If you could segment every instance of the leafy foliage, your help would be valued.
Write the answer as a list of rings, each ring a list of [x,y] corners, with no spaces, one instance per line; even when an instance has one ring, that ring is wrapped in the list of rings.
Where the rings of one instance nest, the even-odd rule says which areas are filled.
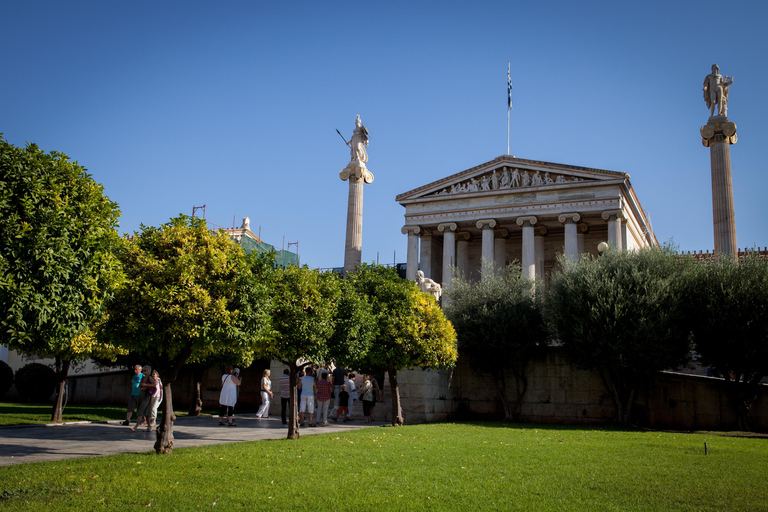
[[[18,369],[15,376],[16,389],[23,400],[30,402],[46,402],[51,396],[54,391],[57,380],[55,372],[48,366],[38,363],[30,363]]]
[[[100,330],[100,339],[144,356],[160,372],[164,387],[164,420],[156,450],[168,453],[172,448],[172,402],[171,383],[175,381],[182,365],[189,361],[201,361],[220,352],[236,353],[244,360],[250,361],[257,355],[265,338],[269,336],[270,302],[267,287],[258,273],[266,264],[257,254],[249,257],[224,233],[212,233],[206,228],[204,220],[181,215],[160,227],[142,227],[142,232],[123,247],[120,256],[127,278],[110,303],[109,317]]]
[[[5,362],[0,360],[0,399],[8,392],[13,383],[14,378],[14,374],[12,368]]]
[[[5,344],[20,352],[56,358],[59,368],[58,380],[63,387],[71,360],[88,358],[95,345],[80,336],[102,316],[102,305],[121,276],[118,262],[112,251],[120,243],[116,230],[119,211],[116,204],[103,195],[103,187],[94,181],[84,168],[69,160],[65,154],[56,152],[45,153],[32,143],[23,149],[14,147],[0,138],[0,308],[4,313],[0,318],[0,330]],[[61,404],[57,401],[52,419],[59,422]]]
[[[674,368],[686,362],[689,355],[689,338],[682,304],[683,276],[690,263],[680,258],[669,248],[632,251],[609,250],[596,258],[583,257],[576,265],[563,262],[563,271],[552,276],[547,303],[547,312],[553,337],[561,343],[570,359],[580,367],[598,370],[617,407],[617,422],[628,423],[635,390],[644,379],[658,371]]]
[[[702,262],[693,268],[687,281],[685,303],[695,347],[703,363],[714,366],[725,378],[741,424],[741,428],[752,430],[751,407],[757,395],[759,381],[768,374],[768,261],[755,253],[748,253],[741,262],[725,257]]]
[[[545,344],[547,336],[540,305],[536,299],[535,282],[523,277],[520,264],[510,264],[500,276],[489,269],[482,280],[474,282],[457,275],[446,293],[449,300],[446,314],[456,329],[458,335],[459,353],[467,356],[474,368],[490,373],[494,379],[499,397],[505,409],[506,419],[516,419],[520,412],[520,404],[527,387],[525,368],[534,348]],[[514,412],[507,399],[505,373],[506,368],[511,371],[516,380],[517,399]]]

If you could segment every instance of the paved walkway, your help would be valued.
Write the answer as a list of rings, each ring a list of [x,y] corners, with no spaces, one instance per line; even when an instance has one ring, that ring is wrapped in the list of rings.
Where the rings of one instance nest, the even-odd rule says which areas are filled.
[[[118,422],[94,422],[7,428],[0,429],[0,466],[33,462],[46,461],[114,454],[152,451],[156,437],[154,432],[147,432],[145,428],[134,433],[127,426],[123,426]],[[218,426],[218,416],[180,417],[174,424],[174,448],[270,439],[286,438],[288,426],[282,425],[279,416],[268,419],[256,419],[255,414],[236,415],[237,427]],[[367,424],[361,421],[347,423],[330,421],[327,427],[301,428],[301,435],[348,431],[373,426],[382,426],[383,422]]]

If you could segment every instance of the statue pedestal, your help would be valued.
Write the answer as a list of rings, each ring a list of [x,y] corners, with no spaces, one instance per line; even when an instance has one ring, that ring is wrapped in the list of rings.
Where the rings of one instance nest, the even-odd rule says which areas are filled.
[[[735,260],[738,256],[730,158],[729,146],[737,142],[736,124],[729,121],[726,116],[719,115],[710,117],[708,123],[701,128],[702,144],[710,149],[713,211],[714,251],[716,255],[723,254],[730,254]]]
[[[354,272],[355,268],[361,264],[362,238],[363,198],[363,187],[365,183],[371,183],[374,178],[373,174],[369,171],[363,162],[351,161],[339,174],[341,181],[349,181],[349,190],[345,248],[344,261],[344,274]]]

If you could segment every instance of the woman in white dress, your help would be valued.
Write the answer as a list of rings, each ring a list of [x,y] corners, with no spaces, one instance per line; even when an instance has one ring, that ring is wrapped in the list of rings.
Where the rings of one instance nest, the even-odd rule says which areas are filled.
[[[237,400],[237,388],[241,383],[239,376],[233,375],[233,367],[230,365],[226,365],[224,375],[222,375],[222,386],[219,403],[220,401],[219,425],[224,425],[224,418],[226,415],[228,426],[235,426],[233,410]]]
[[[270,370],[268,369],[263,371],[263,376],[261,380],[261,397],[262,403],[256,415],[257,419],[269,417],[269,410],[271,399],[273,395],[271,388]]]

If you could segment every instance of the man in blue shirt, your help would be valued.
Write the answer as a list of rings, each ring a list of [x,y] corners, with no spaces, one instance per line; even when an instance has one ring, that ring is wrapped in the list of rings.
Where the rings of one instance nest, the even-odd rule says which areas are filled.
[[[141,391],[139,388],[141,381],[144,376],[142,372],[142,365],[134,365],[134,374],[131,380],[132,387],[131,388],[131,394],[129,398],[126,419],[122,424],[126,426],[130,424],[130,420],[134,412],[138,407],[141,401]]]

